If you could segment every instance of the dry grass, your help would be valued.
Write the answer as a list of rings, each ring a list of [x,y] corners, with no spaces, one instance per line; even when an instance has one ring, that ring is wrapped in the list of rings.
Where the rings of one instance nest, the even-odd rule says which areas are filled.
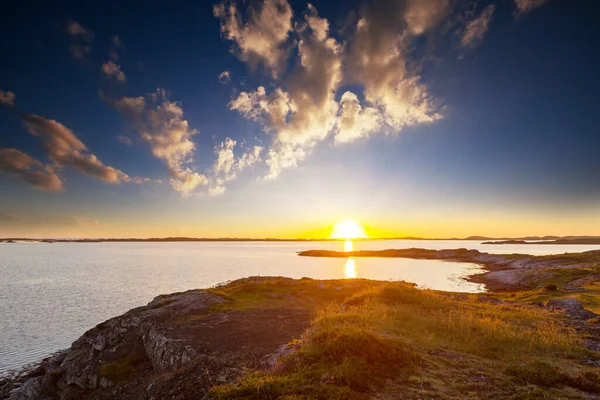
[[[586,352],[578,347],[579,335],[563,322],[561,315],[544,309],[525,305],[500,305],[479,301],[477,295],[457,295],[421,290],[399,283],[377,283],[340,302],[333,302],[321,309],[301,339],[302,344],[297,352],[283,359],[275,369],[247,376],[236,384],[215,386],[210,393],[213,398],[230,399],[301,399],[420,398],[508,398],[523,399],[546,398],[583,398],[600,390],[594,379],[599,378],[592,368],[579,364],[578,357],[597,358],[597,354]],[[539,378],[534,372],[543,367]]]

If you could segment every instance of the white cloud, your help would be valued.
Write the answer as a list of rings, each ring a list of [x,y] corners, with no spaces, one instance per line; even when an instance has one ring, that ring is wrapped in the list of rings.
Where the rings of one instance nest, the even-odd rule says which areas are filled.
[[[372,107],[367,107],[363,109],[358,98],[354,93],[347,91],[342,95],[340,103],[340,112],[337,120],[337,124],[334,139],[335,143],[347,143],[358,139],[367,137],[372,133],[381,127],[381,120],[382,116],[378,110]]]
[[[83,40],[90,42],[94,39],[94,32],[88,29],[83,27],[82,25],[75,21],[72,20],[67,23],[66,29],[69,35],[80,38]]]
[[[218,185],[216,186],[212,186],[208,188],[208,191],[209,195],[214,196],[223,195],[221,194],[225,193],[226,189],[224,186]]]
[[[217,195],[225,192],[225,187],[223,183],[236,179],[238,173],[262,160],[260,156],[264,147],[256,146],[248,150],[238,157],[234,153],[237,142],[227,136],[223,142],[218,145],[215,149],[216,160],[212,168],[209,190],[209,194]]]
[[[0,103],[11,106],[9,105],[14,105],[15,95],[13,92],[8,91],[4,91],[0,89]]]
[[[226,71],[221,72],[218,77],[219,82],[224,85],[231,83],[231,76],[230,72],[226,70]]]
[[[85,175],[99,179],[112,184],[116,184],[129,181],[130,177],[126,174],[118,169],[104,165],[98,157],[90,152],[84,143],[69,129],[60,123],[54,120],[50,120],[40,116],[20,112],[19,114],[24,125],[28,132],[42,140],[44,149],[54,163],[54,167],[70,167]]]
[[[255,68],[260,64],[269,69],[274,77],[278,76],[287,56],[288,51],[283,47],[292,29],[292,9],[286,0],[265,0],[259,10],[252,8],[248,10],[248,21],[244,23],[235,3],[225,2],[213,6],[214,15],[221,20],[221,32],[225,38],[235,42],[238,49],[237,54],[240,59]]]
[[[29,183],[39,189],[55,191],[62,190],[63,186],[61,180],[57,175],[53,167],[44,165],[41,162],[22,152],[13,148],[2,148],[0,151],[0,170],[15,176]]]
[[[479,16],[467,24],[461,39],[461,44],[465,47],[474,47],[479,44],[488,30],[496,5],[492,4],[487,6]]]
[[[169,100],[164,90],[159,89],[155,92],[145,96],[133,97],[124,97],[116,101],[110,101],[129,121],[139,134],[142,140],[149,144],[154,156],[166,162],[171,178],[171,187],[185,195],[191,194],[198,186],[205,185],[209,182],[205,176],[194,171],[194,153],[196,146],[191,137],[199,132],[190,128],[188,121],[184,119],[184,113],[180,103],[174,102]]]
[[[109,61],[102,65],[102,72],[107,76],[111,78],[113,78],[120,82],[125,82],[126,78],[124,72],[122,71],[120,66],[116,64],[112,61]]]
[[[277,177],[282,169],[296,166],[316,144],[327,137],[335,125],[338,104],[335,100],[335,92],[341,80],[342,66],[342,49],[339,43],[329,36],[329,25],[327,20],[319,17],[316,8],[309,4],[304,23],[298,26],[297,31],[299,36],[298,47],[299,64],[286,88],[278,87],[268,94],[263,86],[252,92],[242,92],[230,104],[230,108],[239,112],[248,119],[260,122],[267,131],[275,135],[272,145],[268,152],[266,163],[269,167],[268,180]]]
[[[533,11],[535,9],[540,7],[545,4],[549,0],[514,0],[516,8],[515,13],[517,16],[523,14]]]
[[[359,17],[346,61],[352,80],[363,84],[366,103],[381,110],[385,122],[391,129],[397,132],[408,126],[425,123],[429,123],[441,118],[435,106],[435,102],[414,67],[409,67],[408,55],[413,38],[434,27],[448,11],[449,3],[445,1],[426,1],[418,3],[414,0],[405,7],[394,1],[392,9],[386,1],[376,1],[365,8]],[[398,22],[398,16],[405,20],[405,25]]]

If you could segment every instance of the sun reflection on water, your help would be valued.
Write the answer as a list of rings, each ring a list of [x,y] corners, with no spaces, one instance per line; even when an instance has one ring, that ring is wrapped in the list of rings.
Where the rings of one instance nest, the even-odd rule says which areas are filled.
[[[344,245],[344,252],[349,252],[353,251],[353,244],[352,240],[345,240]]]
[[[344,275],[346,279],[352,279],[357,277],[357,273],[355,265],[355,260],[351,258],[348,258],[346,262],[344,271]]]

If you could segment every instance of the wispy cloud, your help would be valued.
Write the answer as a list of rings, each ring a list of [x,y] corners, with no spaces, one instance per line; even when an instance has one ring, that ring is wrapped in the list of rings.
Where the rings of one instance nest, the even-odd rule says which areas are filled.
[[[109,51],[110,58],[116,61],[120,58],[119,52],[124,50],[124,45],[121,39],[118,35],[114,34],[111,38],[110,47],[110,53]]]
[[[120,66],[116,64],[112,61],[109,61],[104,64],[101,66],[102,71],[107,77],[115,79],[120,82],[125,82],[126,78],[124,72],[122,71]]]
[[[34,187],[40,189],[54,191],[62,190],[63,186],[61,179],[57,175],[53,167],[48,165],[44,165],[39,161],[24,153],[14,148],[2,148],[0,151],[0,171],[10,174],[29,183]]]
[[[84,40],[89,42],[94,39],[94,32],[84,27],[76,21],[70,20],[67,24],[66,29],[69,35],[80,38]]]
[[[15,94],[12,92],[8,91],[4,91],[0,89],[0,103],[9,106],[14,105],[15,98]]]
[[[24,125],[28,132],[35,136],[39,137],[43,143],[43,148],[53,162],[55,167],[61,168],[66,167],[70,167],[85,175],[113,184],[128,182],[130,179],[128,175],[116,168],[104,165],[100,159],[94,154],[90,152],[86,145],[69,129],[57,121],[48,119],[37,115],[24,113],[20,112],[19,114]]]
[[[226,71],[221,72],[218,77],[219,82],[224,85],[231,83],[231,76],[230,72],[226,70]]]
[[[478,17],[467,23],[461,39],[462,46],[471,48],[477,46],[481,41],[489,28],[495,8],[494,3],[485,8],[481,14]]]
[[[170,101],[164,90],[160,89],[145,96],[133,97],[124,97],[118,100],[106,99],[126,117],[129,122],[136,130],[142,140],[149,144],[154,156],[165,161],[170,174],[172,187],[184,195],[189,195],[199,186],[208,184],[207,177],[194,170],[194,153],[197,145],[190,139],[199,132],[189,127],[189,123],[184,117],[184,113],[180,103]]]
[[[59,190],[63,186],[55,171],[67,167],[72,168],[85,175],[113,184],[128,182],[132,179],[125,173],[118,169],[103,164],[101,160],[94,154],[90,152],[86,145],[67,127],[55,120],[48,119],[41,116],[24,112],[18,109],[14,104],[15,95],[10,96],[3,95],[11,100],[1,102],[17,113],[21,120],[25,129],[31,134],[41,139],[44,150],[52,162],[51,166],[46,166],[24,153],[15,149],[3,149],[3,160],[2,169],[13,173],[38,187],[53,190]]]
[[[215,149],[216,159],[211,171],[211,175],[209,187],[209,194],[214,195],[219,195],[225,193],[225,188],[224,184],[228,181],[236,179],[238,173],[260,161],[261,161],[261,153],[264,147],[256,146],[247,150],[239,156],[235,156],[234,152],[237,142],[232,139],[227,137],[224,141],[219,144]]]
[[[518,16],[531,12],[535,9],[540,7],[545,4],[549,0],[514,0],[515,6],[516,6],[515,15]]]
[[[69,45],[69,50],[72,56],[76,59],[83,61],[86,61],[91,52],[91,48],[90,44],[93,40],[95,35],[93,31],[84,27],[76,21],[70,20],[65,27],[67,33],[71,38],[72,44]]]
[[[236,5],[232,2],[224,2],[213,6],[214,15],[221,20],[221,32],[225,38],[235,42],[237,47],[234,51],[240,59],[248,63],[253,69],[260,65],[265,66],[274,77],[278,76],[288,55],[288,51],[284,45],[287,40],[292,29],[292,9],[286,0],[265,0],[260,9],[250,8],[248,12],[248,19],[245,23]]]

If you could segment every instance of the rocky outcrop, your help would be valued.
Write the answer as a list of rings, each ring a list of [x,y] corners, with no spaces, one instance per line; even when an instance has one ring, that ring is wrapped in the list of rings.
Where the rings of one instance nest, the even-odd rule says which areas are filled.
[[[309,323],[315,302],[311,300],[310,307],[301,307],[297,297],[290,293],[274,298],[274,294],[265,295],[266,308],[234,309],[218,308],[230,301],[210,290],[193,290],[188,292],[159,296],[146,306],[134,309],[120,316],[107,320],[84,334],[68,349],[42,361],[40,365],[11,379],[0,380],[0,399],[20,400],[123,399],[176,398],[196,398],[215,384],[233,381],[247,370],[266,367],[296,347],[285,343],[300,336]],[[284,285],[314,285],[310,280],[298,281],[285,278],[275,278]],[[266,278],[248,278],[243,281],[247,288],[264,283]],[[281,307],[271,307],[272,302],[280,302]]]
[[[598,315],[584,308],[580,301],[575,298],[564,298],[560,299],[554,299],[550,300],[546,303],[546,307],[552,309],[561,310],[565,312],[570,318],[578,320],[588,320],[596,317]]]
[[[135,368],[148,369],[155,373],[161,373],[174,371],[184,366],[193,360],[197,353],[194,343],[181,337],[171,337],[174,330],[172,321],[182,318],[188,318],[206,313],[212,305],[225,302],[223,298],[206,291],[198,290],[157,297],[145,307],[139,308],[100,324],[75,341],[69,350],[57,354],[43,361],[37,369],[21,377],[22,385],[15,384],[8,391],[8,399],[76,398],[96,389],[113,387],[121,376],[135,372]]]

